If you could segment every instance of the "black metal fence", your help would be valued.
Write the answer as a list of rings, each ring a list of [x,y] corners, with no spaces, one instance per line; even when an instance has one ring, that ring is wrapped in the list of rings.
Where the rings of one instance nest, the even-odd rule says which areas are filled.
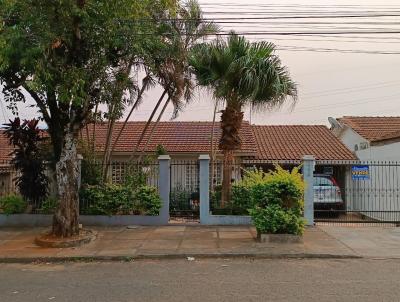
[[[199,190],[199,164],[197,160],[172,160],[170,166],[170,216],[172,222],[186,221],[189,222],[198,222],[199,220],[200,207]]]
[[[314,176],[313,190],[314,192],[314,215],[316,223],[335,224],[365,224],[372,225],[377,224],[396,225],[400,225],[400,162],[376,161],[367,161],[365,162],[353,162],[341,168],[343,169],[325,169],[329,172],[322,173],[321,169]]]
[[[243,206],[244,202],[238,203],[234,198],[230,198],[229,201],[222,201],[222,194],[223,166],[222,161],[215,161],[210,163],[210,167],[209,168],[210,174],[209,178],[210,182],[210,213],[213,215],[248,215],[247,210]],[[231,183],[234,190],[235,183],[239,182],[242,179],[245,168],[242,164],[234,163],[231,168],[232,172]]]

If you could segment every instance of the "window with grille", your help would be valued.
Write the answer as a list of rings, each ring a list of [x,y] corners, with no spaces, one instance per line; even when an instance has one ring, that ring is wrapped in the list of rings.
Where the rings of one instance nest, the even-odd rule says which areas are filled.
[[[188,164],[186,165],[185,182],[185,187],[188,189],[196,189],[198,186],[198,169],[197,165],[193,164]]]

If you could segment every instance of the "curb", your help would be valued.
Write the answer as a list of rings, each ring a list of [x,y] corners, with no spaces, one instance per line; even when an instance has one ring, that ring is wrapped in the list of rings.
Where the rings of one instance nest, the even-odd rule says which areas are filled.
[[[321,254],[310,254],[306,253],[290,254],[275,254],[261,253],[257,254],[245,253],[224,253],[194,254],[187,253],[183,254],[148,254],[113,256],[82,256],[60,257],[24,257],[18,258],[12,257],[0,258],[0,263],[18,263],[22,264],[35,263],[50,263],[73,262],[128,262],[138,260],[171,260],[186,259],[191,256],[195,259],[218,259],[227,258],[236,259],[240,258],[247,259],[362,259],[366,257],[355,255]]]

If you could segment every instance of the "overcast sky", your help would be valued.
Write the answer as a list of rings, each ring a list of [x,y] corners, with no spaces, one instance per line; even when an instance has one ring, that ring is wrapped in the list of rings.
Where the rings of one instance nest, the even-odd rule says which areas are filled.
[[[355,33],[344,36],[333,35],[309,36],[248,35],[249,39],[257,40],[264,39],[275,43],[280,49],[276,52],[289,69],[294,80],[298,83],[299,99],[293,110],[283,108],[278,112],[251,113],[247,107],[245,118],[255,124],[327,124],[328,116],[339,117],[345,115],[387,115],[400,115],[400,33],[367,35]],[[366,0],[318,1],[304,0],[290,1],[276,0],[272,1],[250,0],[200,0],[206,17],[224,18],[231,17],[266,17],[287,15],[294,16],[360,14],[400,14],[400,4],[398,0]],[[239,33],[254,32],[356,31],[400,31],[400,16],[395,17],[315,19],[240,20],[236,20],[229,24],[221,24],[224,32],[232,28]],[[213,112],[213,99],[207,94],[201,91],[179,116],[176,120],[211,120]],[[147,119],[161,91],[155,89],[147,94],[144,102],[134,115],[133,120],[143,120]],[[21,117],[30,117],[34,109],[20,106]],[[12,116],[9,112],[0,116],[0,121]],[[172,110],[168,109],[164,119],[169,119]],[[314,24],[298,24],[312,21]],[[332,49],[339,49],[346,52],[337,52]],[[396,54],[376,54],[381,53],[398,53]]]

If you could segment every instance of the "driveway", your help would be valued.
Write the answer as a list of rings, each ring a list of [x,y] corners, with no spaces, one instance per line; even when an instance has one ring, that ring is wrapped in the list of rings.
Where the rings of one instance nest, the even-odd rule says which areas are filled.
[[[389,258],[400,258],[400,227],[390,227],[372,226],[368,227],[364,226],[363,227],[347,226],[319,226],[319,228],[342,243],[357,254],[364,257]]]

